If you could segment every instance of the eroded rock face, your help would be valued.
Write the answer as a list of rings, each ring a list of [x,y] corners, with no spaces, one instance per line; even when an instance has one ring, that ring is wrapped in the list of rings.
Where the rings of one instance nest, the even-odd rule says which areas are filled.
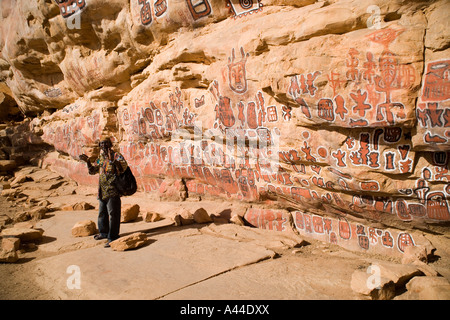
[[[421,241],[405,229],[413,226],[428,228],[449,222],[450,80],[448,1],[283,1],[279,0],[229,1],[208,0],[108,1],[90,0],[76,1],[13,0],[1,2],[1,79],[23,112],[36,117],[28,124],[37,141],[52,145],[57,152],[47,156],[43,163],[81,183],[96,183],[78,157],[81,152],[94,157],[98,154],[96,143],[102,135],[110,135],[136,175],[141,190],[158,193],[165,179],[184,179],[187,196],[217,197],[277,205],[288,209],[299,232],[339,244],[349,244],[364,251],[379,247],[384,252],[403,253],[406,247]],[[250,214],[255,224],[267,226],[267,212],[255,210]]]

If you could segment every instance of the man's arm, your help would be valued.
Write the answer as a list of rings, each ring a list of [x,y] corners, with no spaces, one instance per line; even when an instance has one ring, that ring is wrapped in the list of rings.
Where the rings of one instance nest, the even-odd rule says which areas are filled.
[[[81,160],[87,163],[88,169],[90,175],[94,175],[98,173],[99,171],[99,166],[97,165],[92,165],[90,161],[88,156],[84,154],[83,154],[79,156],[80,160]]]

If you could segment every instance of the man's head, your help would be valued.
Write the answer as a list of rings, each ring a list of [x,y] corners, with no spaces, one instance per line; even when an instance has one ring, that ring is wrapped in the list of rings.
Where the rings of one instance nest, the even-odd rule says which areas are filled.
[[[101,139],[99,143],[99,146],[101,150],[106,153],[112,148],[112,143],[110,138],[108,137],[104,137],[106,138]]]

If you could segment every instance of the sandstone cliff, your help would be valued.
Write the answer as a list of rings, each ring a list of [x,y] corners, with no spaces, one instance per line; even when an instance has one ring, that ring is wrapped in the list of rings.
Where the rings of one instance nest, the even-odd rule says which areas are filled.
[[[290,215],[300,233],[362,250],[375,249],[385,253],[403,253],[407,246],[421,244],[421,238],[408,231],[414,228],[446,233],[449,220],[450,90],[449,1],[315,0],[112,0],[107,2],[96,0],[3,0],[1,4],[0,29],[0,101],[0,117],[20,113],[27,117],[19,131],[23,144],[53,147],[55,151],[46,154],[42,163],[80,183],[96,183],[77,156],[83,152],[96,157],[96,143],[102,135],[112,136],[118,150],[124,155],[137,177],[141,191],[165,193],[184,185],[188,197],[216,197],[255,203],[246,215],[247,221],[257,226],[282,230]]]

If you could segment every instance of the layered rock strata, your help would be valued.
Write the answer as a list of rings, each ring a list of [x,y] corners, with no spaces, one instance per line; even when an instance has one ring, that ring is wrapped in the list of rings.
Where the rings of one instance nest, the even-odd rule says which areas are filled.
[[[217,197],[254,203],[254,208],[246,214],[247,222],[260,227],[281,228],[283,219],[291,220],[300,233],[364,251],[373,249],[389,254],[402,254],[407,246],[424,244],[423,237],[413,235],[412,228],[448,233],[450,184],[449,162],[450,150],[450,69],[448,1],[314,0],[293,1],[271,0],[238,1],[198,0],[115,0],[43,1],[8,0],[1,3],[1,23],[0,90],[17,102],[17,108],[31,120],[26,123],[30,133],[29,144],[53,146],[55,152],[47,154],[43,163],[83,184],[96,183],[78,157],[82,152],[94,157],[99,153],[95,143],[104,135],[112,136],[116,147],[126,158],[137,178],[140,189],[149,192],[179,193],[183,186],[183,197]],[[12,108],[9,100],[0,108]]]

